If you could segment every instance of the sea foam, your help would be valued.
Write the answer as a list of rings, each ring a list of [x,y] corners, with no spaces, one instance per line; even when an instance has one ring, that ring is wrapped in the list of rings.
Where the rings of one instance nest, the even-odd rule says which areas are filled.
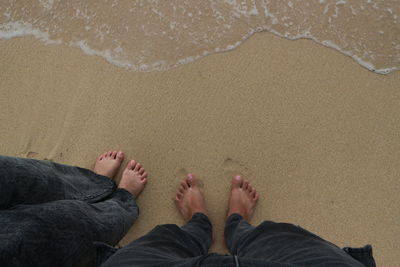
[[[362,66],[377,73],[384,74],[400,69],[400,27],[398,22],[400,11],[398,0],[383,0],[379,1],[361,0],[314,0],[310,1],[292,0],[211,0],[204,1],[184,0],[103,0],[94,1],[84,0],[34,0],[30,1],[4,0],[0,7],[0,38],[11,38],[32,35],[48,44],[62,44],[79,48],[87,54],[99,56],[120,67],[134,71],[147,71],[164,70],[194,61],[210,54],[232,50],[256,33],[266,31],[290,40],[310,39],[322,45],[335,49],[343,54],[351,57]]]

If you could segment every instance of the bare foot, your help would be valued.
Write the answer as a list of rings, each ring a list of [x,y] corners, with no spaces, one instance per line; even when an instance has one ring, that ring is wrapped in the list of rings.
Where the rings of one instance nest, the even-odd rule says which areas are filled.
[[[177,192],[175,201],[178,209],[182,215],[185,220],[186,221],[190,220],[195,213],[202,213],[208,216],[208,212],[204,202],[204,198],[198,186],[198,182],[196,177],[192,174],[188,174],[186,178],[184,178]]]
[[[135,198],[138,198],[140,194],[143,190],[147,182],[147,178],[148,174],[147,173],[141,165],[141,164],[136,162],[135,160],[131,160],[127,165],[122,175],[122,177],[118,187],[126,190],[132,194]]]
[[[240,214],[246,221],[250,220],[254,212],[257,202],[259,198],[259,194],[257,193],[255,188],[251,186],[247,180],[243,180],[242,176],[236,175],[232,180],[231,191],[231,195],[229,205],[228,217],[235,213]]]
[[[94,168],[94,172],[101,175],[106,176],[112,179],[114,177],[118,170],[124,158],[124,156],[123,152],[119,151],[111,151],[101,154],[96,160],[95,166]]]

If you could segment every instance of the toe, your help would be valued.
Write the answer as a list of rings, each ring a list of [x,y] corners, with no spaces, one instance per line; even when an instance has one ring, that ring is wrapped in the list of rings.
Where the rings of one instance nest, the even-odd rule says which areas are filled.
[[[112,155],[112,151],[108,151],[106,155],[106,157],[110,157]]]
[[[254,197],[254,201],[258,201],[259,197],[259,193],[256,192]]]
[[[247,188],[247,191],[250,193],[252,193],[254,189],[250,183]]]
[[[247,190],[248,189],[249,181],[245,180],[244,180],[242,188],[245,190]]]
[[[101,154],[99,158],[101,161],[104,157],[105,159],[105,157],[107,153],[106,151],[105,153]]]
[[[127,169],[132,170],[134,169],[136,165],[136,161],[134,160],[132,160],[128,163],[127,168]]]
[[[182,194],[183,194],[185,190],[182,186],[180,187],[179,187],[178,191]]]
[[[197,183],[197,178],[192,174],[188,174],[186,178],[186,183],[187,183],[189,187],[195,186]]]
[[[147,178],[148,174],[149,173],[145,172],[142,174],[142,178]]]
[[[182,199],[182,195],[177,193],[176,197],[176,201],[180,201]]]
[[[111,155],[112,158],[115,159],[116,159],[117,151],[113,151]]]
[[[144,178],[141,180],[143,184],[146,184],[148,182],[147,178]]]
[[[240,188],[242,186],[243,182],[243,180],[241,176],[239,175],[237,175],[233,177],[232,182],[232,188]]]
[[[181,185],[184,189],[187,189],[188,188],[188,184],[184,181],[183,182],[182,180]]]
[[[144,168],[140,168],[138,172],[140,172],[138,173],[142,175],[145,171]]]
[[[116,159],[117,159],[121,161],[124,159],[124,153],[122,151],[118,151],[116,155]]]
[[[140,171],[138,170],[142,167],[140,163],[137,163],[134,169],[134,171]]]

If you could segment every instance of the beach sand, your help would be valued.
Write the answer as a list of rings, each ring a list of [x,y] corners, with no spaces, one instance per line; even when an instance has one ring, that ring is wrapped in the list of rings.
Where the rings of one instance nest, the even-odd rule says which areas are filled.
[[[159,223],[184,223],[174,206],[173,198],[179,182],[187,172],[193,172],[202,180],[205,197],[215,229],[215,243],[211,251],[225,253],[222,233],[227,207],[231,175],[239,173],[248,178],[262,195],[252,223],[257,224],[265,220],[289,222],[299,225],[341,246],[362,246],[369,243],[373,245],[375,257],[379,266],[397,266],[400,253],[398,249],[400,232],[400,193],[400,71],[386,76],[373,73],[363,68],[350,58],[308,40],[288,41],[267,33],[259,33],[233,51],[209,56],[190,64],[163,72],[139,73],[125,71],[98,57],[85,55],[78,49],[61,46],[46,46],[36,39],[28,37],[0,41],[0,124],[0,154],[51,160],[62,163],[92,168],[97,155],[108,150],[124,150],[127,159],[134,158],[143,164],[150,174],[148,185],[139,200],[140,217],[122,241],[124,245],[146,233]]]

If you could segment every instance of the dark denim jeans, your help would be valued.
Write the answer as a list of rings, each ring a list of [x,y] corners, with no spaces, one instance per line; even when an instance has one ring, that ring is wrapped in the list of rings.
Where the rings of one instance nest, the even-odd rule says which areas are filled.
[[[207,216],[197,213],[185,226],[167,225],[158,226],[148,234],[119,250],[112,247],[123,237],[138,215],[138,208],[133,198],[127,191],[117,188],[112,180],[85,169],[44,161],[6,157],[0,156],[0,266],[97,266],[104,262],[104,267],[159,266],[319,266],[375,266],[370,245],[363,248],[345,248],[344,250],[297,226],[283,223],[265,222],[256,227],[251,226],[239,214],[234,214],[228,218],[225,230],[225,238],[232,256],[227,255],[207,254],[212,241],[212,226]]]
[[[94,266],[109,256],[114,249],[107,245],[114,246],[124,236],[134,222],[138,215],[138,208],[132,195],[123,189],[117,189],[115,183],[110,179],[83,168],[68,166],[46,161],[0,156],[0,266],[53,266]]]
[[[375,266],[370,245],[359,249],[355,249],[356,256],[350,250],[345,251],[333,244],[295,225],[284,223],[265,222],[256,227],[251,226],[238,214],[231,215],[226,222],[225,233],[225,239],[231,255],[208,254],[208,250],[212,242],[212,226],[207,216],[197,212],[187,224],[182,227],[170,224],[158,226],[149,233],[119,250],[104,263],[102,267],[161,266],[165,267],[172,266],[176,267],[197,266],[217,267],[222,266],[239,267],[254,267],[317,266],[366,266],[371,267]]]

